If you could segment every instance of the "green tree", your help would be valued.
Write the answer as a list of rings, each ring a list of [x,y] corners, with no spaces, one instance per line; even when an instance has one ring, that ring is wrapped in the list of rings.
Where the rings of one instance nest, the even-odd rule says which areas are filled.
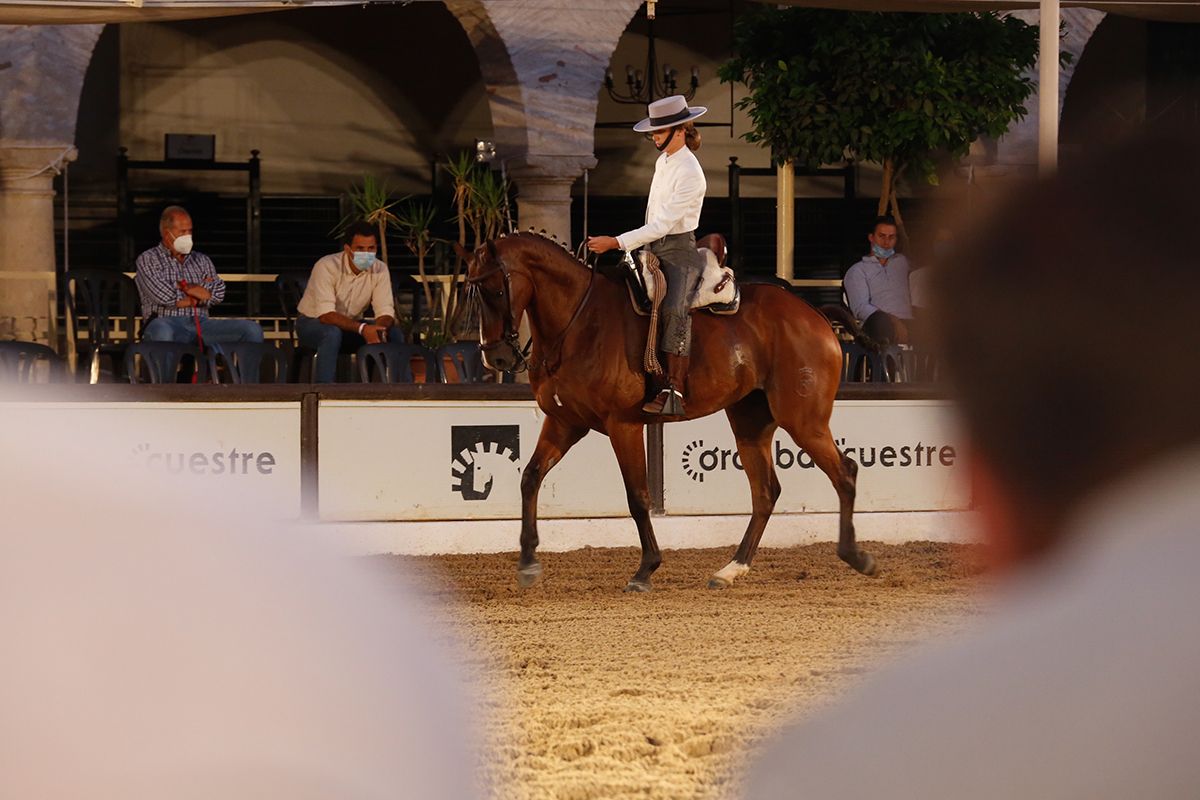
[[[937,183],[935,158],[939,152],[961,157],[980,135],[1000,136],[1027,111],[1023,104],[1035,87],[1026,72],[1037,60],[1038,30],[1017,18],[991,13],[863,13],[763,6],[741,15],[734,28],[734,57],[720,68],[721,80],[746,84],[749,93],[737,106],[747,111],[755,128],[743,137],[771,149],[773,160],[812,167],[846,161],[870,161],[884,167],[878,213],[892,212],[902,225],[895,189],[895,180],[905,174]]]

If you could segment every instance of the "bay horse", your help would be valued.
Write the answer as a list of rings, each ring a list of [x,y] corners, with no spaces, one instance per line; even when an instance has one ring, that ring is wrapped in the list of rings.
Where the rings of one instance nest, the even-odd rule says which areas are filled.
[[[827,320],[812,307],[783,288],[767,284],[742,284],[741,309],[730,317],[694,312],[691,368],[685,398],[686,417],[652,418],[642,411],[646,391],[642,361],[650,321],[634,312],[625,284],[585,265],[556,241],[529,231],[487,241],[471,254],[455,245],[467,264],[466,280],[471,302],[478,307],[482,355],[488,367],[505,371],[528,367],[531,386],[545,418],[539,438],[521,478],[522,512],[518,581],[523,587],[537,583],[543,570],[536,556],[538,491],[546,475],[582,437],[592,430],[608,435],[622,473],[630,512],[639,533],[642,561],[625,591],[646,591],[662,557],[651,524],[644,428],[648,423],[698,418],[725,409],[751,489],[753,512],[734,559],[710,578],[709,588],[726,588],[748,571],[781,489],[771,458],[773,435],[780,425],[831,480],[840,500],[838,556],[863,575],[875,574],[874,558],[857,547],[852,518],[858,464],[838,450],[828,426],[842,371],[842,350]],[[533,349],[528,359],[518,339],[518,325],[523,313],[528,314]]]

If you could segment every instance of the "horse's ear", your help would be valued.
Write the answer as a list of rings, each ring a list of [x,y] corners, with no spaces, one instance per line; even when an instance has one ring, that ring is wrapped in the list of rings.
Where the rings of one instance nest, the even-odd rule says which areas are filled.
[[[453,242],[453,248],[456,253],[464,262],[469,261],[471,254],[458,242]]]
[[[496,246],[493,240],[489,239],[486,243],[486,247],[490,260],[494,262],[498,260],[498,255]]]

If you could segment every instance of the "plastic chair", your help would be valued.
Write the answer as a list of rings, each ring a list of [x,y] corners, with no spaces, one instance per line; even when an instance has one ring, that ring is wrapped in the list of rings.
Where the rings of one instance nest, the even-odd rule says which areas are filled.
[[[904,382],[908,380],[908,353],[903,349],[895,345],[886,346],[877,352],[866,348],[852,341],[841,341],[843,355],[842,382],[866,382],[881,383]]]
[[[311,381],[317,350],[299,344],[295,326],[298,305],[304,295],[310,275],[308,272],[294,272],[282,272],[277,275],[274,282],[281,310],[285,318],[292,350],[290,369],[290,374],[299,380],[302,373],[306,373]]]
[[[240,343],[215,343],[209,346],[207,353],[208,374],[218,383],[223,370],[232,384],[257,384],[261,382],[264,360],[268,364],[274,383],[286,383],[288,376],[288,357],[271,342],[242,342]]]
[[[879,353],[869,350],[856,342],[842,340],[840,343],[843,355],[842,382],[888,382],[884,359]]]
[[[415,379],[411,361],[415,358],[422,358],[426,364],[424,382],[431,383],[440,381],[439,361],[436,353],[431,349],[418,345],[393,342],[362,345],[356,355],[361,382],[366,383],[376,382],[385,383],[414,383]],[[376,381],[370,380],[373,372]]]
[[[899,345],[890,345],[883,348],[880,353],[883,364],[884,380],[890,382],[909,382],[913,365],[913,354],[910,347]]]
[[[185,356],[190,356],[194,359],[198,382],[207,382],[206,360],[197,346],[172,342],[139,342],[129,346],[125,353],[125,369],[131,384],[147,383],[156,384],[175,383]]]
[[[137,288],[134,280],[120,272],[96,269],[71,269],[64,277],[68,295],[66,304],[68,321],[76,344],[76,352],[89,355],[89,383],[98,383],[101,358],[107,356],[112,363],[114,378],[120,370],[127,347],[135,342],[135,331],[140,312]],[[117,339],[112,332],[112,319],[122,319],[123,336]],[[86,317],[88,337],[85,342],[80,337],[79,320]]]
[[[479,344],[474,342],[459,342],[444,345],[438,348],[436,352],[437,361],[441,374],[442,382],[450,382],[450,378],[445,367],[445,361],[449,360],[459,383],[483,383],[486,373],[482,360],[481,350]]]
[[[47,383],[61,382],[65,373],[63,361],[51,348],[37,343],[20,341],[2,341],[0,345],[0,382],[13,383],[28,383],[41,382],[34,380],[36,363],[43,358],[48,364]]]
[[[293,345],[297,344],[294,324],[298,305],[301,300],[306,289],[310,274],[301,272],[281,272],[276,277],[274,282],[282,313],[286,319],[290,337]]]

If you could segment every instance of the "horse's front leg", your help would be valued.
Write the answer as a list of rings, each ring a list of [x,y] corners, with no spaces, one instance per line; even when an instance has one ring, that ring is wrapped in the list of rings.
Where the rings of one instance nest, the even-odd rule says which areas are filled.
[[[523,471],[521,483],[522,503],[522,525],[520,537],[520,556],[518,566],[518,582],[521,587],[530,587],[540,579],[542,568],[536,557],[536,549],[539,542],[537,530],[537,500],[540,487],[546,475],[561,459],[564,454],[587,433],[588,428],[571,426],[551,416],[546,416],[533,454]]]
[[[641,561],[638,571],[624,589],[639,592],[650,591],[650,578],[661,562],[661,554],[656,541],[650,519],[650,502],[647,475],[646,453],[643,439],[644,427],[641,423],[615,423],[608,426],[608,433],[624,480],[629,508],[638,530],[642,551]]]

